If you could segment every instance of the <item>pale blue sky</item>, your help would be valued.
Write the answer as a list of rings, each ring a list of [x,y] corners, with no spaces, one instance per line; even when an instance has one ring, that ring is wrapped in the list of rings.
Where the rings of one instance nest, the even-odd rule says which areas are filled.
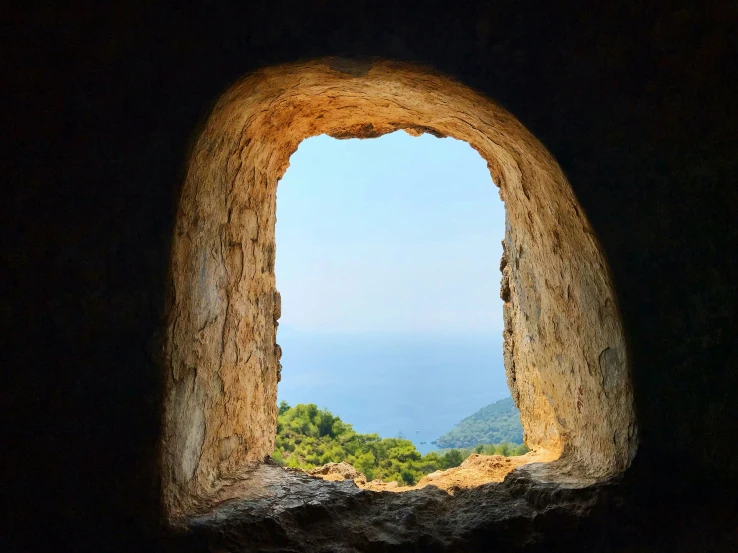
[[[282,326],[304,331],[334,333],[392,332],[484,332],[502,330],[501,301],[499,297],[501,242],[504,235],[504,208],[483,159],[467,143],[448,138],[439,139],[429,135],[414,138],[402,131],[371,140],[336,140],[323,135],[302,141],[279,185],[277,194],[276,259],[277,286],[282,296]]]

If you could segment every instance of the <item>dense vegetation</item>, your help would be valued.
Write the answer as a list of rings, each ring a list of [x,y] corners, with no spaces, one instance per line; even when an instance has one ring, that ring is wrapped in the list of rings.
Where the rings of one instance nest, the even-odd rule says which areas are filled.
[[[458,423],[454,429],[439,437],[434,443],[440,448],[473,448],[480,444],[498,444],[506,442],[517,444],[523,444],[523,431],[518,410],[511,397],[498,401],[485,407]]]
[[[472,448],[444,449],[437,450],[435,453],[442,455],[449,451],[459,451],[463,460],[473,453],[488,455],[516,456],[523,455],[531,450],[524,444],[517,444],[506,442],[497,444],[480,444]]]
[[[435,451],[421,456],[411,441],[402,437],[392,438],[381,438],[376,434],[357,434],[352,427],[326,409],[318,409],[315,404],[301,404],[291,407],[283,401],[279,406],[276,446],[271,458],[288,467],[308,470],[330,462],[346,462],[352,465],[370,480],[380,479],[386,482],[396,481],[401,485],[412,485],[417,483],[424,474],[457,466],[474,450],[461,451],[454,449],[439,453]],[[509,444],[479,446],[481,452],[515,455],[518,450]]]

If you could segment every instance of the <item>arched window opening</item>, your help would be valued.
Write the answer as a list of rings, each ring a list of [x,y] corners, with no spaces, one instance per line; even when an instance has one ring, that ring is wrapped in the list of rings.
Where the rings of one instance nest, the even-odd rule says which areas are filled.
[[[550,154],[514,117],[480,94],[447,77],[413,66],[384,61],[356,62],[332,58],[263,69],[238,82],[220,98],[194,146],[179,205],[172,252],[165,366],[166,391],[162,443],[163,501],[170,519],[191,515],[228,497],[265,497],[264,460],[274,451],[280,352],[275,339],[282,306],[275,282],[276,188],[301,140],[323,134],[338,138],[373,138],[396,131],[457,138],[470,144],[485,161],[505,203],[507,219],[502,266],[505,334],[504,347],[506,378],[521,417],[527,445],[536,452],[559,458],[551,463],[527,465],[540,479],[591,481],[619,474],[631,463],[637,442],[628,360],[616,298],[604,255],[563,173]]]
[[[510,395],[503,364],[503,324],[499,271],[505,227],[504,207],[484,161],[466,142],[424,134],[418,137],[399,131],[378,138],[339,140],[322,135],[301,142],[277,188],[276,281],[282,304],[277,340],[282,350],[276,449],[271,457],[282,465],[335,479],[359,471],[352,479],[361,487],[404,491],[426,485],[460,488],[488,481],[499,481],[517,465],[543,460],[540,455],[527,454],[520,417]]]

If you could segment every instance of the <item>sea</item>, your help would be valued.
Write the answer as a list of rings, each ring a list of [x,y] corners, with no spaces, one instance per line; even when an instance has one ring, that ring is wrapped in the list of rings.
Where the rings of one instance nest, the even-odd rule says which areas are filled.
[[[501,333],[495,332],[474,334],[446,333],[413,334],[409,333],[370,333],[352,334],[311,332],[279,327],[278,342],[282,348],[282,379],[278,388],[278,401],[285,400],[290,404],[313,403],[328,409],[361,433],[376,433],[383,437],[402,436],[413,441],[421,454],[437,449],[431,442],[480,408],[510,395],[504,372]]]

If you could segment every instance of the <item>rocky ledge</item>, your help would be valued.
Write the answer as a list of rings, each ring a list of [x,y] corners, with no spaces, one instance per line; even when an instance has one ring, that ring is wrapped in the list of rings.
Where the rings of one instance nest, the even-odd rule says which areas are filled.
[[[613,500],[601,502],[602,495],[612,495],[614,487],[608,483],[592,485],[582,483],[556,484],[541,482],[537,475],[538,464],[526,465],[508,474],[503,482],[487,484],[450,493],[431,484],[402,493],[362,489],[353,480],[355,470],[344,480],[341,467],[329,467],[317,477],[271,464],[264,464],[256,468],[249,479],[234,485],[229,494],[240,498],[225,501],[210,511],[189,519],[176,529],[170,544],[175,551],[262,551],[285,552],[340,551],[470,551],[547,550],[551,547],[567,547],[561,540],[566,536],[587,536],[586,529],[603,517],[592,515]],[[319,476],[334,475],[330,481]]]

